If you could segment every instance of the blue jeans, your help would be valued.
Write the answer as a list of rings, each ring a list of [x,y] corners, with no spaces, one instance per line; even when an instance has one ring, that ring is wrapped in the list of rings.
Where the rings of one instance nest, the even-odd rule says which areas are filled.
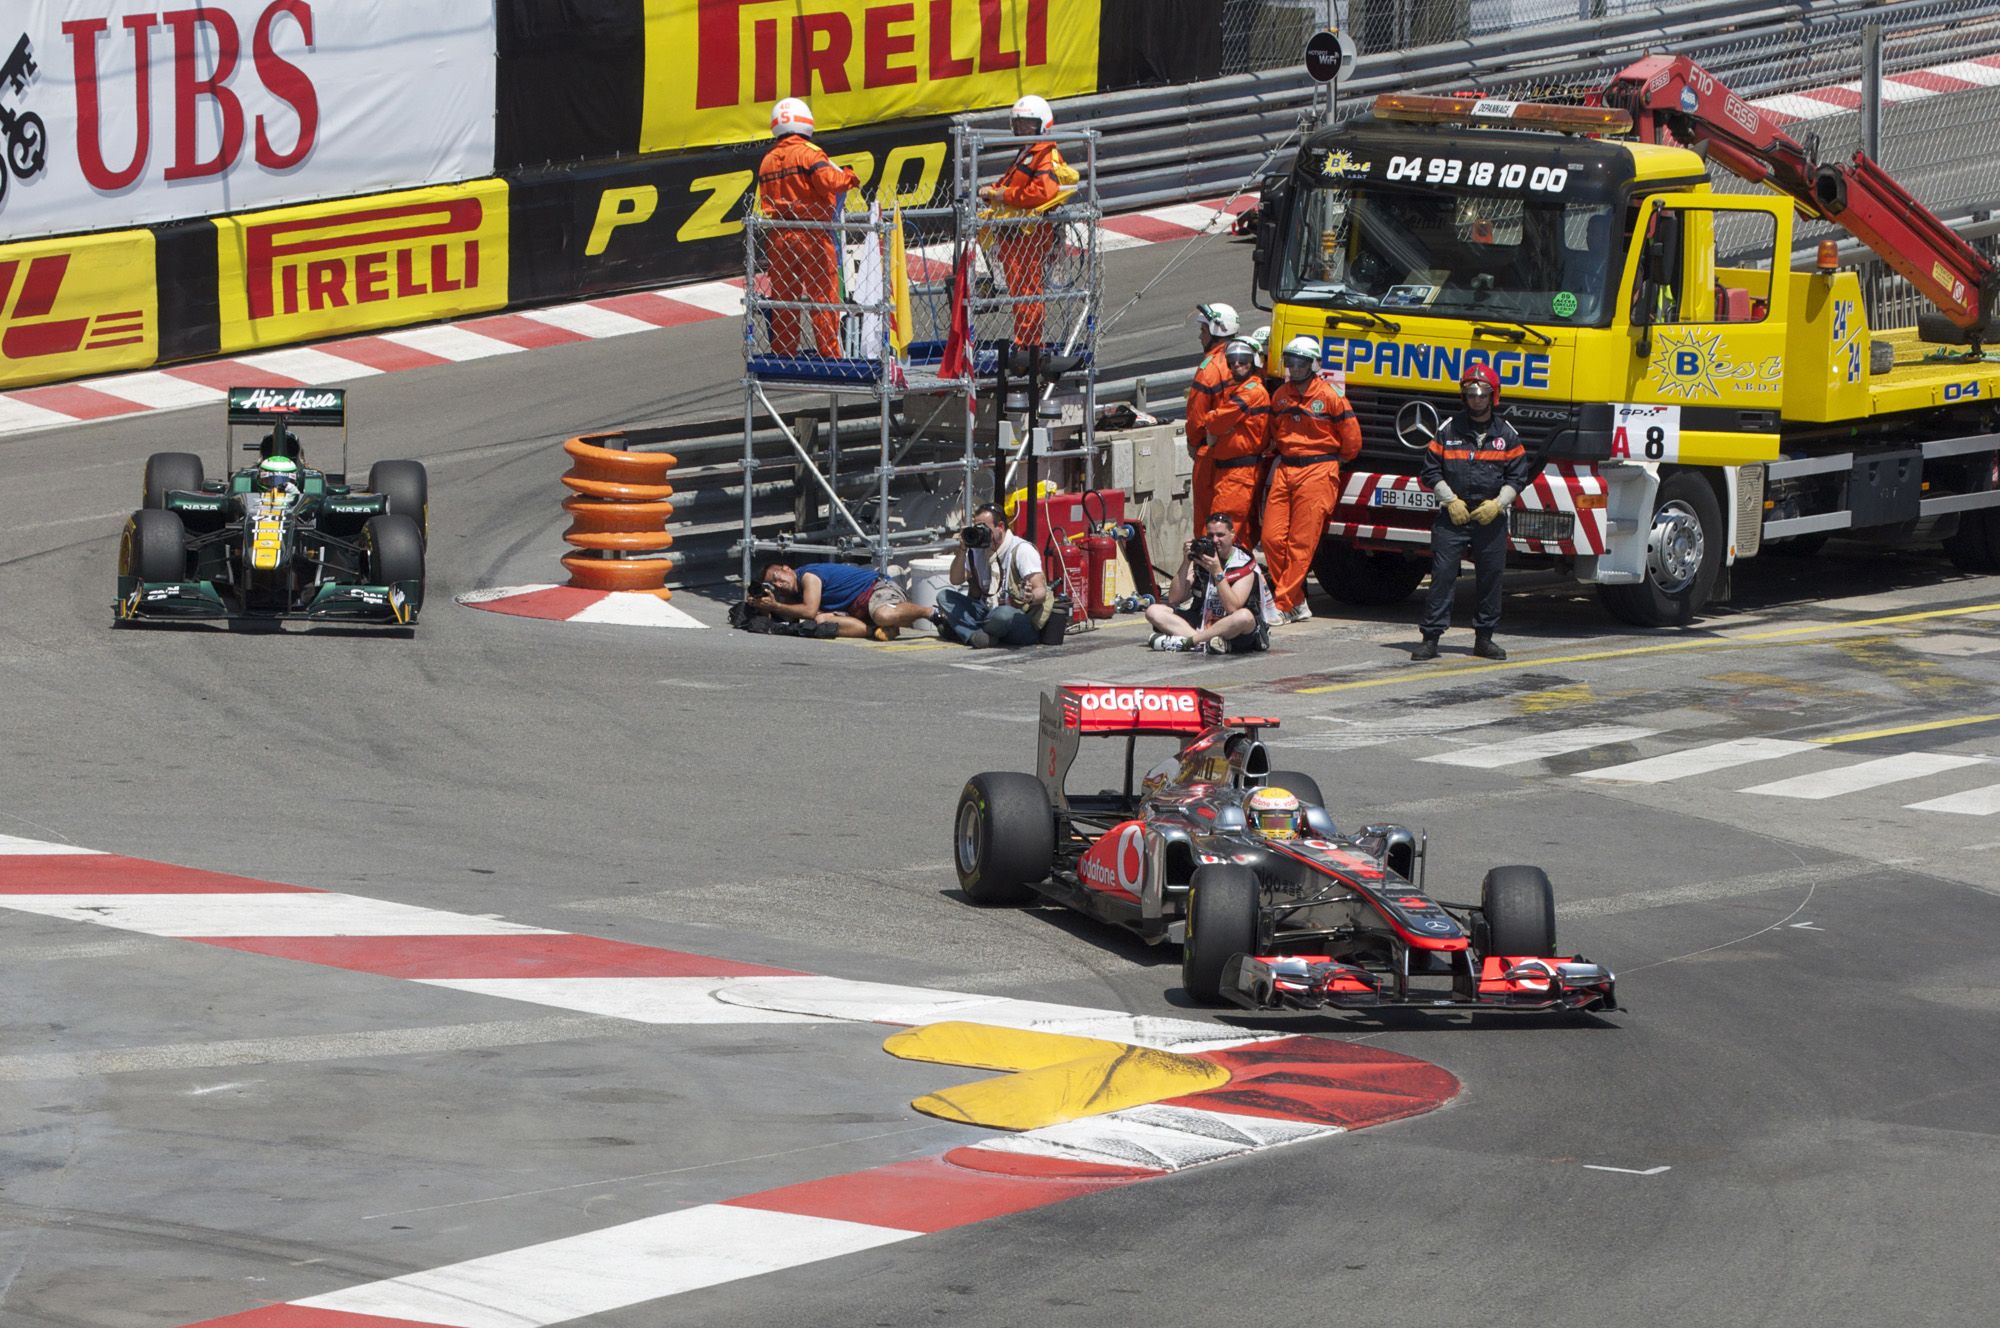
[[[950,639],[968,644],[973,633],[982,630],[999,646],[1018,647],[1039,644],[1040,633],[1026,613],[1007,605],[991,606],[960,591],[945,589],[938,591],[937,606],[942,616],[940,633]]]

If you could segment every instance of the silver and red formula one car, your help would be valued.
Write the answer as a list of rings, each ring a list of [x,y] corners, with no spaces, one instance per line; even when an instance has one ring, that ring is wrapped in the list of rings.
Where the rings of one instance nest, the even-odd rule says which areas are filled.
[[[960,793],[953,853],[961,888],[974,903],[998,907],[1047,898],[1156,942],[1182,945],[1184,987],[1192,998],[1258,1009],[1385,1006],[1550,1011],[1616,1010],[1614,974],[1596,963],[1557,955],[1552,885],[1538,866],[1499,866],[1485,873],[1478,904],[1437,901],[1424,888],[1426,840],[1403,825],[1368,825],[1345,836],[1325,809],[1316,781],[1299,771],[1274,771],[1260,732],[1276,719],[1225,716],[1220,695],[1200,688],[1071,685],[1043,697],[1035,775],[993,771],[974,776]],[[1066,787],[1084,737],[1124,738],[1123,787],[1090,795]],[[1258,794],[1281,788],[1297,798],[1297,812],[1277,820],[1252,805]],[[1138,743],[1143,738],[1173,739],[1172,753],[1138,778]]]

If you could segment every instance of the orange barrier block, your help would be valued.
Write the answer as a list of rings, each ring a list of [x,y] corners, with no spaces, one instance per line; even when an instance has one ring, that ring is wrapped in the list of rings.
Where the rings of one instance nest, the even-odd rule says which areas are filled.
[[[568,585],[582,589],[650,593],[664,600],[672,597],[663,584],[674,563],[658,553],[674,542],[664,527],[674,511],[667,476],[678,460],[669,453],[628,451],[605,443],[623,438],[623,434],[607,433],[570,438],[563,446],[573,463],[561,479],[575,494],[562,504],[573,520],[563,539],[583,552],[565,555],[561,561],[570,574]]]

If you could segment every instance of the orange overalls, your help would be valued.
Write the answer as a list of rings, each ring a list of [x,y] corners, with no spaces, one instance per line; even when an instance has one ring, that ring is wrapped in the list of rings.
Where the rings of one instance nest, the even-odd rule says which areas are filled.
[[[1303,602],[1305,580],[1338,495],[1339,462],[1357,456],[1362,442],[1359,424],[1343,393],[1316,376],[1302,385],[1286,381],[1270,395],[1271,437],[1277,454],[1263,517],[1263,543],[1277,609],[1289,613]]]
[[[758,204],[763,215],[778,220],[831,222],[845,191],[861,184],[853,171],[833,165],[826,153],[801,134],[783,135],[761,161],[757,174]],[[833,304],[838,302],[838,249],[833,232],[775,227],[762,232],[766,238],[762,262],[770,299]],[[802,314],[809,312],[816,352],[822,358],[838,358],[840,317],[838,310],[772,309],[770,313],[770,351],[778,356],[798,356]]]
[[[1233,382],[1223,355],[1227,342],[1225,338],[1218,341],[1205,352],[1187,396],[1185,437],[1188,450],[1194,461],[1192,488],[1194,527],[1198,532],[1204,527],[1214,494],[1214,473],[1208,453],[1206,418],[1221,394]]]
[[[1063,191],[1055,167],[1065,164],[1053,141],[1025,145],[996,183],[999,205],[1022,214],[1032,213],[1056,200]],[[1058,229],[1049,222],[994,228],[1009,296],[1037,295],[1044,291],[1048,264]],[[1014,343],[1022,346],[1043,344],[1044,304],[1037,302],[1014,304]]]
[[[1270,400],[1261,378],[1254,372],[1240,382],[1230,381],[1205,419],[1210,441],[1206,455],[1214,477],[1210,512],[1227,513],[1233,518],[1239,547],[1248,549],[1250,518],[1270,425]]]

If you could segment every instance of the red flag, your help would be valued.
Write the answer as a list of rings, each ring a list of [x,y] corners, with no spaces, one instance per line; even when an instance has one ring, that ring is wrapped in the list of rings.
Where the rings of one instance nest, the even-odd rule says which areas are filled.
[[[944,345],[940,366],[940,376],[947,378],[971,378],[973,371],[971,359],[972,341],[968,307],[971,272],[971,254],[961,253],[956,262],[950,310],[950,328]]]

